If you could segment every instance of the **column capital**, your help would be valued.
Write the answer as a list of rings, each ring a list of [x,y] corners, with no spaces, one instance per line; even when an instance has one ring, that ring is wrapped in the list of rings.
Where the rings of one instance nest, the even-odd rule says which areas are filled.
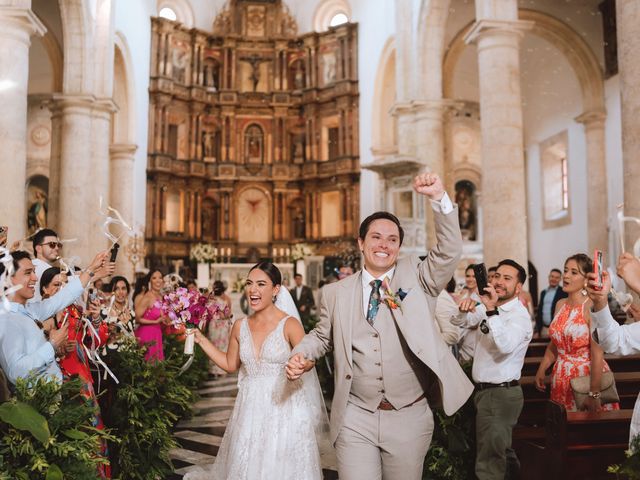
[[[520,40],[527,31],[531,30],[534,26],[534,21],[516,20],[482,19],[474,23],[472,27],[467,33],[464,38],[465,44],[475,43],[482,37],[486,36],[510,34],[517,36]]]
[[[2,23],[5,27],[12,24],[22,29],[28,36],[27,38],[33,35],[43,36],[48,31],[44,25],[30,8],[24,8],[17,6],[0,6],[0,18]]]
[[[109,147],[109,152],[111,159],[129,159],[132,161],[134,160],[134,156],[138,148],[138,146],[134,144],[123,144],[119,143],[117,144],[111,144]]]
[[[97,98],[93,95],[89,94],[53,94],[51,102],[51,108],[52,112],[73,109],[77,109],[77,113],[83,111],[87,113],[95,112],[100,113],[104,113],[109,115],[119,110],[111,98]]]
[[[595,110],[589,110],[574,118],[575,121],[583,124],[585,128],[591,128],[600,127],[604,128],[604,124],[606,119],[606,110],[602,109],[597,109]]]

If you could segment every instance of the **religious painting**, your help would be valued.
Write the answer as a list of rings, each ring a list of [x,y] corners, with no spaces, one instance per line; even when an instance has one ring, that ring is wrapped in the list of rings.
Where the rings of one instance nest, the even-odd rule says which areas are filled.
[[[179,83],[186,83],[187,73],[187,69],[189,62],[189,55],[188,46],[180,42],[176,42],[171,52],[172,76],[175,81]]]
[[[476,188],[472,181],[462,180],[455,183],[455,201],[458,207],[459,222],[463,240],[472,241],[477,241],[477,211]]]
[[[214,200],[210,198],[205,198],[202,203],[201,218],[201,234],[203,240],[217,240],[217,230],[218,208]]]
[[[265,36],[265,19],[266,21],[265,6],[260,6],[253,5],[247,6],[246,15],[246,35],[249,37],[261,37]]]
[[[300,90],[305,88],[305,64],[303,58],[295,61],[290,65],[289,70],[289,82],[290,86],[295,90]]]
[[[323,54],[321,58],[322,58],[322,64],[323,66],[322,71],[323,85],[325,86],[335,82],[336,78],[336,57],[335,52],[331,51]]]
[[[252,124],[245,130],[244,153],[245,163],[250,164],[263,164],[264,148],[264,135],[261,127],[256,124]]]
[[[268,243],[270,237],[269,214],[270,210],[269,199],[265,193],[259,188],[248,188],[241,193],[236,204],[238,219],[238,242],[247,244]]]
[[[48,180],[46,177],[37,175],[30,179],[27,189],[27,227],[30,234],[34,233],[38,230],[47,227],[48,195]]]
[[[289,209],[290,221],[290,229],[292,238],[299,239],[304,239],[306,236],[306,216],[305,214],[304,201],[299,198],[292,202]]]

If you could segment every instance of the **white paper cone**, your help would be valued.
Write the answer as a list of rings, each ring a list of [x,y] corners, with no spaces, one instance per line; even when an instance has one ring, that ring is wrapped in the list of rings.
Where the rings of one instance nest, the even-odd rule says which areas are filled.
[[[186,329],[186,337],[184,347],[184,354],[189,355],[193,355],[194,351],[195,338],[195,334],[194,329]]]

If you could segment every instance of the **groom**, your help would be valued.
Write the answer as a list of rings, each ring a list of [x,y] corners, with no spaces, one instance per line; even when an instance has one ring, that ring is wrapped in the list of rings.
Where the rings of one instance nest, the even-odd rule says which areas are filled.
[[[295,348],[286,369],[289,379],[295,380],[312,367],[311,360],[320,358],[333,347],[335,364],[335,391],[331,412],[331,441],[335,442],[340,480],[378,479],[393,480],[418,480],[422,478],[423,461],[431,441],[434,425],[432,406],[441,405],[449,416],[463,405],[472,392],[473,387],[440,336],[432,314],[437,296],[453,275],[461,253],[462,244],[457,211],[444,189],[440,178],[434,174],[420,174],[414,180],[414,190],[430,199],[434,213],[437,244],[422,262],[416,257],[397,259],[404,233],[397,218],[388,212],[376,212],[364,220],[360,226],[358,242],[364,258],[364,268],[356,274],[323,288],[319,324]]]

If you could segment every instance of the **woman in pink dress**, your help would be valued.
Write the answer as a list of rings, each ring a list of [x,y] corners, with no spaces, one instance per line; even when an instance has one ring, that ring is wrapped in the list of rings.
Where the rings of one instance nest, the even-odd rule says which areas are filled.
[[[151,361],[164,360],[162,327],[165,322],[165,317],[163,316],[160,307],[153,305],[162,298],[160,291],[163,285],[163,274],[158,270],[154,270],[149,273],[147,281],[148,285],[147,291],[135,299],[135,315],[137,320],[138,326],[135,333],[140,344],[148,344],[148,350],[144,359]]]
[[[573,392],[570,383],[571,378],[588,375],[593,372],[590,391],[595,395],[587,400],[586,407],[588,411],[619,410],[619,403],[601,404],[599,397],[602,373],[610,370],[600,346],[591,339],[589,324],[591,302],[586,296],[586,275],[592,271],[592,261],[586,254],[576,254],[565,261],[563,279],[563,290],[568,294],[567,298],[559,301],[556,307],[556,313],[549,329],[550,341],[536,375],[536,387],[544,392],[545,372],[554,361],[551,379],[551,400],[564,405],[568,412],[577,410]]]

